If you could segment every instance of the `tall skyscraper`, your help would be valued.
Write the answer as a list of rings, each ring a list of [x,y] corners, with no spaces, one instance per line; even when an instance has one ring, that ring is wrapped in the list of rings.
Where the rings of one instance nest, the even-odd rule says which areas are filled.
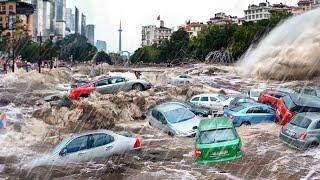
[[[72,8],[66,8],[66,31],[67,31],[69,32],[65,32],[69,34],[74,33],[75,29],[75,16],[72,12]]]
[[[122,33],[123,29],[122,31],[121,20],[120,23],[120,27],[118,31],[119,31],[119,52],[117,52],[121,54],[122,52]]]
[[[82,12],[81,19],[81,35],[85,36],[86,34],[86,17]]]
[[[75,7],[75,33],[79,33],[77,34],[81,33],[79,31],[79,11],[77,7]]]
[[[55,27],[55,35],[63,38],[65,36],[66,22],[65,18],[66,10],[66,0],[56,0],[55,3],[55,18],[56,22]]]
[[[96,49],[97,47],[98,51],[102,51],[107,52],[107,43],[106,42],[101,40],[97,40],[96,45]]]
[[[89,43],[93,45],[94,45],[94,32],[95,26],[92,24],[88,25],[86,27],[86,38],[87,38]]]

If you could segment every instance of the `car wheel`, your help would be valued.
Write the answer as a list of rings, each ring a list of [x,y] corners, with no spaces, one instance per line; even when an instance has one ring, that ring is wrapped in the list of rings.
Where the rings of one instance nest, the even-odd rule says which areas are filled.
[[[173,133],[169,131],[168,134],[169,136],[173,137],[175,135]]]
[[[89,94],[84,94],[79,97],[83,98],[88,98],[89,96]]]
[[[133,90],[142,91],[144,90],[144,87],[140,84],[134,84],[132,88]]]
[[[313,149],[318,147],[319,145],[319,143],[317,142],[313,142],[309,145],[310,146],[308,147]]]
[[[149,122],[150,127],[151,126],[151,122]]]
[[[247,126],[251,125],[251,123],[247,121],[243,122],[242,122],[240,126],[244,125]]]

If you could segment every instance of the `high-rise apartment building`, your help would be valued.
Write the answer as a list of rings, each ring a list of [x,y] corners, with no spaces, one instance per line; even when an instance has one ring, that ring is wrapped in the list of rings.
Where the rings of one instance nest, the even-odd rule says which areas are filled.
[[[92,24],[90,24],[86,26],[86,38],[87,38],[89,43],[93,45],[94,45],[95,39],[94,41],[94,37],[95,33],[94,35],[95,26]]]

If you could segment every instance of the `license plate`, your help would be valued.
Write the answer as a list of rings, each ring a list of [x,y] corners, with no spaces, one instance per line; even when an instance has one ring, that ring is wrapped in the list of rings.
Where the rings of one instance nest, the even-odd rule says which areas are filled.
[[[296,133],[295,132],[290,130],[286,130],[286,133],[290,136],[295,136]]]
[[[225,151],[217,151],[219,152],[214,152],[210,155],[215,156],[220,156],[225,155],[229,152]]]

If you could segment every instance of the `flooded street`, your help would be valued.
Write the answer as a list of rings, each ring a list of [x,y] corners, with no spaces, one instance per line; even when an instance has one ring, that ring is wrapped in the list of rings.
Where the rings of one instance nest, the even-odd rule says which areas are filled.
[[[24,77],[20,75],[16,82],[2,83],[1,93],[7,93],[6,97],[0,95],[0,102],[4,102],[0,107],[0,112],[7,113],[10,129],[6,134],[0,135],[0,179],[90,179],[164,179],[320,179],[320,154],[318,148],[305,151],[300,151],[293,149],[282,143],[279,137],[281,126],[275,123],[263,123],[237,128],[243,144],[242,148],[245,154],[243,158],[234,161],[208,166],[196,165],[194,151],[194,138],[180,138],[172,137],[149,125],[147,114],[149,109],[163,101],[171,99],[187,99],[196,94],[207,92],[222,92],[231,96],[246,92],[252,88],[275,87],[282,85],[292,86],[305,84],[310,82],[300,81],[285,82],[266,80],[244,79],[237,75],[233,66],[198,64],[172,68],[146,67],[132,68],[142,72],[142,77],[150,81],[154,87],[145,92],[131,92],[100,96],[94,95],[68,107],[53,106],[48,103],[40,102],[43,97],[57,93],[61,94],[66,93],[55,89],[58,85],[71,83],[72,75],[79,72],[85,74],[89,73],[83,68],[73,72],[66,71],[49,73],[37,78]],[[142,150],[139,154],[113,157],[102,162],[69,165],[68,167],[38,167],[29,172],[19,169],[22,165],[34,159],[50,153],[53,148],[66,134],[98,128],[107,128],[121,134],[129,134],[142,140]],[[186,85],[173,85],[167,83],[169,78],[184,73],[192,75],[194,83]],[[18,96],[13,102],[17,101],[16,104],[4,103],[8,96]],[[104,72],[119,70],[127,70],[109,66]],[[21,90],[20,81],[27,84],[29,88]],[[14,75],[10,74],[0,81],[7,82]],[[83,105],[91,110],[80,110],[78,105]]]

